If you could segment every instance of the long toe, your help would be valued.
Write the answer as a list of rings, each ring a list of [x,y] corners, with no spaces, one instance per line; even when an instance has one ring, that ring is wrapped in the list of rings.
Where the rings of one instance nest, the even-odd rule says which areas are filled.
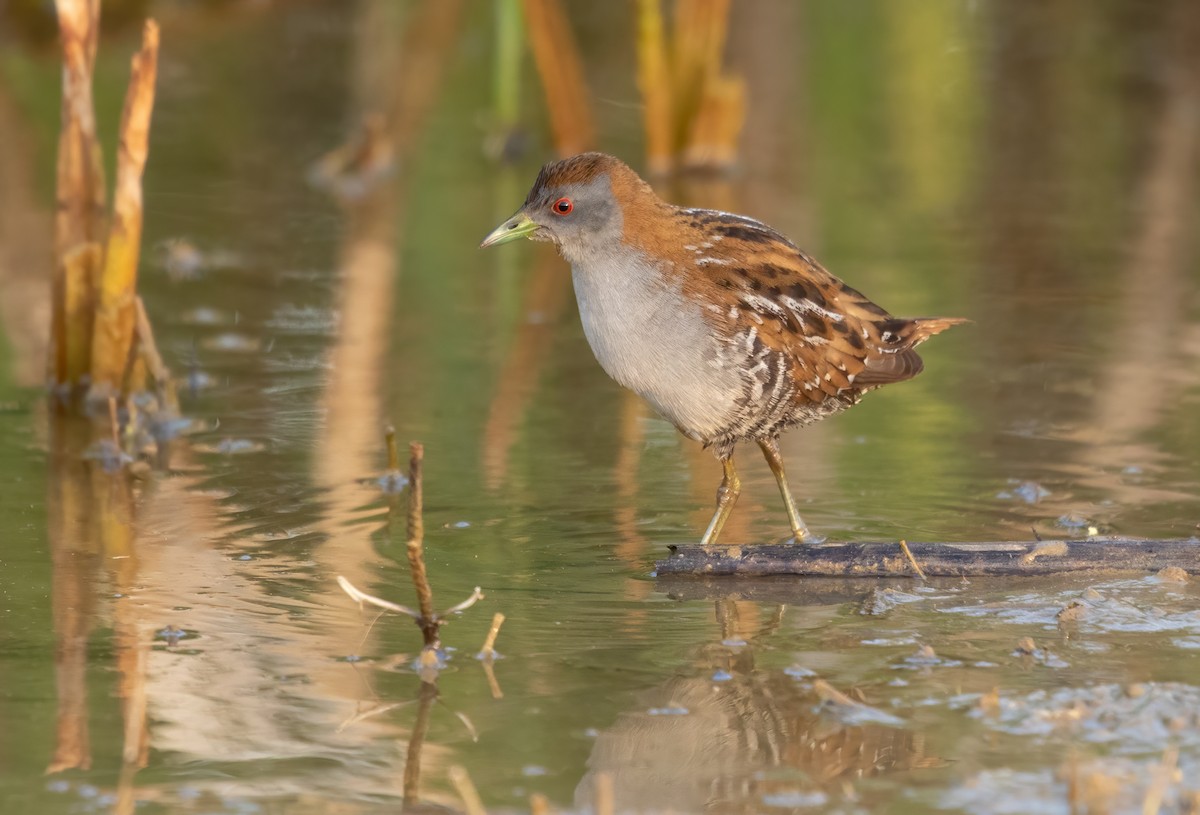
[[[793,535],[791,542],[797,544],[819,544],[827,542],[828,537],[818,535],[812,532],[807,526],[793,530]]]

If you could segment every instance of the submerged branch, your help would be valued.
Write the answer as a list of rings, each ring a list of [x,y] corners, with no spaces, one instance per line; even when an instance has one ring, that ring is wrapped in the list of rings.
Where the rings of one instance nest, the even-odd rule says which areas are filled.
[[[672,546],[670,557],[656,563],[657,575],[730,576],[782,575],[865,577],[908,576],[919,558],[921,573],[928,576],[1039,575],[1091,570],[1155,572],[1174,565],[1190,573],[1200,574],[1200,539],[1153,540],[1104,538],[1089,538],[1046,541],[949,543],[945,542],[906,543],[907,554],[895,542],[705,546],[694,544]]]

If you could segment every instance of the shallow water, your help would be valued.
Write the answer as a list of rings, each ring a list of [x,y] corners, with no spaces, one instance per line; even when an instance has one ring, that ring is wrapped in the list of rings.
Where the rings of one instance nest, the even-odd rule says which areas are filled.
[[[440,22],[385,2],[233,7],[210,13],[163,3],[164,52],[148,176],[143,292],[187,414],[206,429],[175,448],[168,469],[125,490],[79,457],[87,431],[50,418],[37,388],[39,306],[11,259],[48,248],[57,65],[23,38],[2,41],[0,117],[11,146],[0,231],[0,537],[0,810],[15,812],[379,813],[417,804],[462,808],[447,771],[464,766],[490,810],[526,810],[535,791],[560,809],[590,809],[600,773],[610,775],[619,811],[1035,813],[1140,812],[1166,747],[1177,746],[1177,774],[1164,774],[1162,812],[1191,812],[1200,755],[1200,588],[1144,574],[962,581],[668,581],[651,575],[668,544],[697,539],[720,474],[717,463],[609,381],[592,358],[578,323],[565,266],[543,245],[477,251],[478,239],[516,207],[549,149],[537,80],[528,69],[522,99],[530,151],[511,169],[484,158],[493,52],[489,6],[441,3],[449,36],[427,106],[410,107],[397,169],[348,206],[308,183],[314,163],[395,93],[404,60]],[[1198,71],[1184,35],[1196,22],[1186,5],[870,2],[761,3],[731,31],[730,62],[746,77],[751,103],[739,174],[662,185],[671,199],[764,217],[894,313],[964,315],[975,321],[922,347],[928,370],[915,381],[871,395],[850,413],[785,438],[784,451],[808,524],[834,539],[989,540],[1078,534],[1192,537],[1200,520],[1200,306],[1195,252]],[[367,592],[414,605],[404,554],[403,502],[380,491],[385,422],[425,444],[426,558],[438,606],[450,607],[481,585],[487,597],[443,629],[451,657],[433,692],[412,669],[420,635],[408,620],[361,612],[334,582],[341,574]],[[640,125],[628,19],[572,5],[605,148],[637,161]],[[775,540],[787,527],[769,470],[746,450],[740,460],[745,492],[725,534],[730,542]],[[100,123],[111,133],[133,33],[117,29],[100,49]],[[496,610],[505,614],[492,681],[474,657]],[[150,752],[122,757],[144,718]]]

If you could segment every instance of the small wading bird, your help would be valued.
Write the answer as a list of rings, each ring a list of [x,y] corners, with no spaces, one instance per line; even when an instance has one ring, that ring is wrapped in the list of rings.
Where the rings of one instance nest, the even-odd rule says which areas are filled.
[[[584,332],[597,359],[610,377],[641,396],[685,435],[712,449],[724,468],[715,510],[701,543],[714,544],[741,490],[732,455],[737,442],[755,440],[777,480],[796,541],[814,541],[790,492],[778,444],[780,434],[791,427],[804,426],[856,404],[868,390],[915,377],[924,366],[914,348],[929,337],[966,320],[951,318],[898,319],[835,277],[786,238],[759,221],[725,212],[677,207],[662,201],[645,181],[619,159],[600,153],[586,153],[543,166],[521,209],[482,241],[483,248],[525,237],[554,243],[570,265]]]

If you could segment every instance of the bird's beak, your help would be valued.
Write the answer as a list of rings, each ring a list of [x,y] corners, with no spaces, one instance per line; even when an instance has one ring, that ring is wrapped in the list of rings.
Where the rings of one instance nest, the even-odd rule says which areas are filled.
[[[519,212],[507,220],[486,236],[480,244],[480,249],[509,242],[523,237],[527,237],[537,229],[538,225],[523,212]]]

